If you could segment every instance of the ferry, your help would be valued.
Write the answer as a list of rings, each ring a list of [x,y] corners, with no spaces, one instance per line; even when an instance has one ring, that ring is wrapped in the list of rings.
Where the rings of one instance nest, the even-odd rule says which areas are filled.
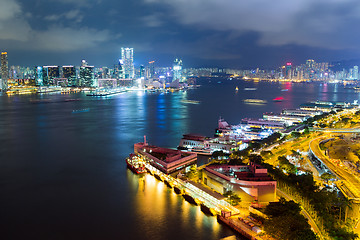
[[[86,108],[82,109],[77,109],[72,111],[72,113],[78,113],[89,112],[90,110],[90,108]]]
[[[200,101],[192,100],[187,100],[185,99],[180,101],[183,103],[194,104],[200,104]]]
[[[244,99],[246,100],[242,100],[246,103],[251,103],[260,104],[264,104],[268,102],[266,100],[258,99]]]
[[[144,165],[140,160],[140,159],[137,155],[133,154],[129,154],[131,155],[127,158],[126,159],[127,167],[135,173],[137,174],[146,173],[146,169]]]
[[[277,97],[272,100],[275,102],[281,102],[285,99],[282,97]]]
[[[258,89],[256,88],[244,88],[244,90],[249,91],[254,91]]]

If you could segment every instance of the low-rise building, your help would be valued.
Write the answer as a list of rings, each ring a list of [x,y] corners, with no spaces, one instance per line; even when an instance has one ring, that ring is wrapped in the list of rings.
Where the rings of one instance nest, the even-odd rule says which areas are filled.
[[[251,163],[248,165],[211,165],[204,168],[202,178],[203,183],[213,189],[223,194],[229,191],[234,192],[239,195],[243,202],[249,202],[258,201],[258,203],[264,203],[276,201],[276,181],[271,178],[267,173],[267,169],[255,163]]]
[[[264,115],[263,113],[263,118],[269,121],[276,121],[284,123],[286,126],[290,126],[295,124],[300,123],[304,121],[310,117],[304,116],[297,116],[284,114],[266,113]]]
[[[222,137],[211,138],[199,135],[193,134],[185,134],[180,141],[179,146],[182,149],[186,149],[194,152],[206,154],[211,154],[215,151],[222,151],[226,153],[230,153],[234,150],[241,150],[245,149],[248,145],[244,143],[239,140],[238,141]]]
[[[197,160],[197,153],[186,153],[179,150],[158,147],[156,146],[149,145],[145,142],[146,143],[141,143],[143,142],[134,144],[134,152],[140,155],[154,167],[167,174],[176,173],[192,165],[196,164]]]
[[[319,110],[310,110],[294,109],[284,109],[282,112],[282,114],[288,115],[301,116],[305,116],[314,117],[314,116],[323,114],[323,112]]]

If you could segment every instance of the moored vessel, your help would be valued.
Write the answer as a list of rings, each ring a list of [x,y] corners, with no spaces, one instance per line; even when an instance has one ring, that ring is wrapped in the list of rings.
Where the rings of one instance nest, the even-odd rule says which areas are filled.
[[[246,100],[242,100],[246,103],[260,104],[264,104],[268,102],[266,100],[258,99],[244,99]]]
[[[282,97],[277,97],[272,100],[275,102],[281,102],[285,99]]]
[[[141,162],[140,158],[135,154],[129,154],[131,155],[127,158],[126,159],[127,167],[135,173],[138,174],[145,173],[146,171],[145,165]]]

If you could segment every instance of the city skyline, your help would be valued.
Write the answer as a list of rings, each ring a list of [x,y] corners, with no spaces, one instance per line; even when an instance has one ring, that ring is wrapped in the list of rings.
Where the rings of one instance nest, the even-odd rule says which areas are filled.
[[[311,1],[278,1],[270,4],[261,0],[251,3],[247,3],[229,0],[224,5],[215,1],[205,2],[149,0],[122,1],[100,0],[85,1],[63,0],[42,1],[0,0],[2,8],[0,12],[0,50],[10,52],[9,59],[10,65],[44,65],[51,63],[57,65],[73,64],[85,58],[93,64],[99,66],[111,66],[121,57],[121,47],[135,48],[134,65],[137,66],[155,60],[158,66],[164,66],[178,57],[184,60],[184,67],[227,67],[245,69],[257,67],[272,68],[289,61],[299,64],[307,59],[316,59],[320,62],[327,62],[358,58],[360,52],[359,37],[357,32],[353,30],[359,21],[356,12],[360,5],[357,1],[322,1],[315,3]]]

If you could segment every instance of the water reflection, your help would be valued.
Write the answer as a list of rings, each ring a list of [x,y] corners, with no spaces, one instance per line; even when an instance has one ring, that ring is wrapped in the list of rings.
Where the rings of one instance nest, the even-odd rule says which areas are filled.
[[[150,173],[143,176],[136,175],[128,170],[127,177],[133,191],[135,191],[134,200],[134,213],[138,225],[141,226],[141,231],[147,239],[184,239],[185,236],[189,239],[203,239],[206,235],[206,239],[218,239],[222,237],[230,235],[231,231],[225,228],[221,228],[215,217],[206,215],[201,211],[199,206],[192,205],[183,199],[181,196],[174,193],[173,189],[168,188],[163,182],[156,180]],[[178,238],[177,233],[181,232],[181,238]]]

